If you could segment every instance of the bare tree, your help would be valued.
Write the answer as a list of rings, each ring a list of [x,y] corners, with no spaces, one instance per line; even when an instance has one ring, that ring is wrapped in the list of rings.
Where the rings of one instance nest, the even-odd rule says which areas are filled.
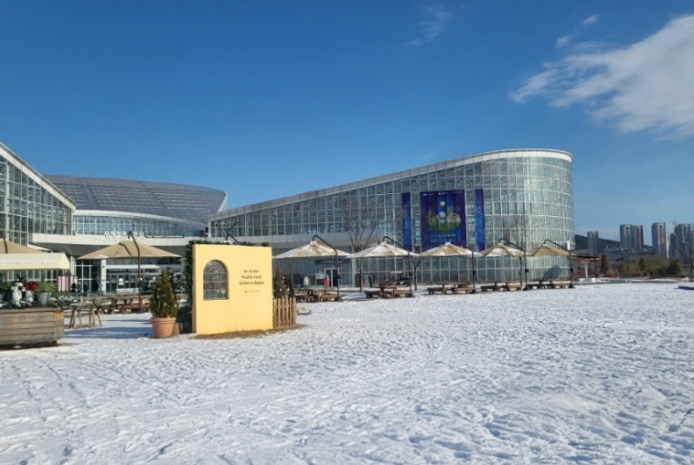
[[[347,233],[353,252],[357,252],[363,250],[377,238],[377,234],[379,222],[378,221],[375,207],[368,204],[365,198],[347,194],[341,198],[339,206],[342,220],[342,229]],[[363,287],[362,260],[358,258],[357,262],[360,279],[359,286],[361,291]]]
[[[529,270],[525,253],[529,248],[530,217],[525,210],[525,206],[522,206],[522,212],[514,213],[503,219],[502,230],[504,238],[524,250],[524,256],[520,258],[522,265],[521,267],[524,271],[526,286],[528,282],[528,276]]]
[[[514,213],[503,219],[502,229],[504,238],[505,238],[519,246],[525,250],[528,250],[528,239],[530,227],[530,219],[528,215],[524,213]]]

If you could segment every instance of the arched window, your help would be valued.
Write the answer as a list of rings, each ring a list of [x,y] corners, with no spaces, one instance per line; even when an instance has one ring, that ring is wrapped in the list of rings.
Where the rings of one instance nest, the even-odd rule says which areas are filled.
[[[224,266],[221,262],[213,260],[206,265],[203,271],[203,284],[204,292],[203,296],[204,300],[221,299],[227,299],[227,272]]]

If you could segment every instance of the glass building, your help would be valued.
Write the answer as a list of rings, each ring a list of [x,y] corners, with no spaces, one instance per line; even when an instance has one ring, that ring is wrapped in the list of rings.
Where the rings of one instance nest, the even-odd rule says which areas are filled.
[[[205,233],[205,217],[211,213],[218,212],[226,207],[227,194],[223,191],[202,187],[165,183],[128,180],[48,175],[49,180],[76,202],[76,209],[72,218],[72,228],[75,235],[100,236],[113,238],[113,242],[125,239],[129,231],[140,238],[202,237]],[[80,291],[133,292],[137,291],[138,271],[137,260],[82,260],[76,259],[73,280]],[[170,269],[177,277],[181,272],[181,259],[142,259],[140,271],[145,292],[161,270]],[[52,242],[45,242],[46,246],[56,250],[62,250],[74,257],[74,245],[62,247]],[[80,254],[87,253],[84,248]],[[92,246],[90,251],[98,247]]]
[[[572,172],[572,154],[563,151],[540,149],[515,149],[483,153],[419,167],[365,180],[220,212],[208,217],[211,236],[220,237],[230,234],[240,241],[268,242],[276,254],[306,243],[316,234],[337,248],[350,252],[360,250],[387,236],[411,251],[418,252],[449,242],[479,251],[491,246],[502,238],[528,250],[550,240],[568,248],[574,248],[574,222]],[[313,260],[277,260],[275,266],[280,267],[299,284],[306,278],[316,284],[326,275],[332,280],[339,274],[344,284],[357,284],[362,276],[372,275],[375,280],[391,279],[411,269],[401,258],[362,259],[361,269],[348,260],[335,265],[331,259]],[[467,258],[412,259],[418,282],[464,281],[471,279],[471,263]],[[515,281],[523,273],[520,259],[508,257],[476,259],[477,277],[480,281]],[[569,261],[566,257],[538,257],[527,259],[529,279],[568,277]]]
[[[75,234],[101,235],[106,234],[125,234],[129,231],[154,236],[202,236],[206,225],[205,218],[209,214],[218,212],[226,206],[227,195],[223,191],[202,187],[165,183],[127,180],[47,175],[49,180],[76,202],[77,210],[74,215],[72,224]]]
[[[28,244],[30,236],[34,233],[57,234],[68,234],[72,232],[71,225],[73,212],[76,204],[47,179],[26,163],[7,147],[0,142],[0,229],[7,240],[24,245]],[[29,280],[39,280],[52,272],[39,273],[30,271],[22,275]]]

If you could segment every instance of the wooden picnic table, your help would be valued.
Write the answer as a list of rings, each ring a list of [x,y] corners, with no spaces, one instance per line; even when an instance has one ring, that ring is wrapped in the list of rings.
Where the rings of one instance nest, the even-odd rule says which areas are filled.
[[[131,296],[119,296],[110,298],[111,302],[111,307],[112,311],[115,309],[124,314],[127,311],[139,310],[140,309],[145,310],[149,310],[149,297],[143,296],[141,301],[139,301],[139,297],[136,295]]]
[[[102,323],[96,309],[96,305],[92,302],[75,302],[70,305],[71,311],[71,316],[68,324],[68,328],[76,329],[77,328],[102,326]],[[84,324],[81,317],[82,313],[88,313],[88,323]]]
[[[433,295],[437,293],[445,294],[447,291],[446,287],[443,285],[437,285],[435,286],[430,286],[426,288],[428,293],[428,294]]]

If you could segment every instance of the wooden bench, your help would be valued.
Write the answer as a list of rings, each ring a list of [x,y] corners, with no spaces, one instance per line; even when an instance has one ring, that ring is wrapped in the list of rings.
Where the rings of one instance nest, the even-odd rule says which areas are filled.
[[[467,286],[455,285],[450,287],[451,293],[454,294],[465,294],[472,293],[473,289],[472,286]]]
[[[523,286],[519,283],[504,283],[506,284],[502,287],[507,291],[518,291],[522,290]]]
[[[402,297],[400,296],[409,297],[413,297],[413,294],[410,288],[395,288],[391,291],[392,293],[392,297]]]
[[[492,284],[481,285],[479,289],[483,292],[490,291],[495,291],[499,290],[499,286],[496,283]]]
[[[441,285],[439,286],[433,286],[427,287],[428,294],[433,295],[437,293],[445,294],[447,290],[446,290],[445,286]]]
[[[319,294],[316,296],[318,301],[337,301],[339,296],[336,292],[326,292]]]
[[[371,290],[364,290],[365,295],[367,299],[374,298],[380,298],[382,297],[382,293],[380,289],[373,290],[369,289]]]
[[[556,289],[563,289],[568,288],[570,283],[567,281],[550,281],[550,284],[551,288]]]

